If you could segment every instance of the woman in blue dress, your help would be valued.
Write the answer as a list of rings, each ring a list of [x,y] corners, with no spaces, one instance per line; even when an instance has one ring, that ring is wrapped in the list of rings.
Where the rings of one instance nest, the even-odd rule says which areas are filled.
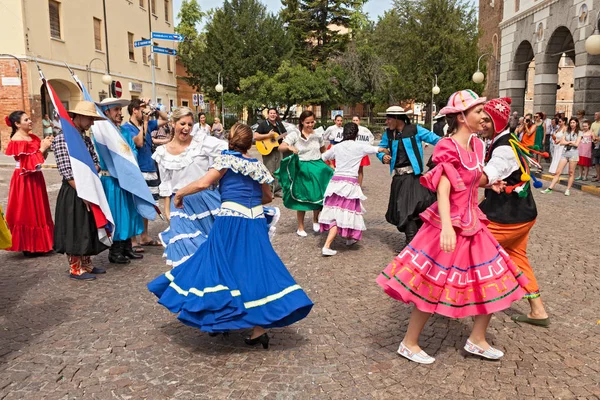
[[[222,202],[220,211],[208,238],[187,261],[149,283],[148,288],[159,298],[159,302],[172,312],[179,314],[178,318],[184,323],[215,335],[237,329],[253,328],[251,335],[244,340],[249,345],[262,344],[263,348],[268,348],[269,337],[265,329],[286,326],[305,318],[313,306],[312,302],[290,274],[272,247],[268,235],[268,228],[262,204],[272,202],[272,195],[269,184],[274,180],[266,167],[260,162],[247,154],[252,144],[252,131],[247,125],[237,124],[231,128],[229,149],[216,158],[212,167],[204,177],[180,189],[173,199],[176,207],[181,207],[185,197],[206,189],[219,182]]]

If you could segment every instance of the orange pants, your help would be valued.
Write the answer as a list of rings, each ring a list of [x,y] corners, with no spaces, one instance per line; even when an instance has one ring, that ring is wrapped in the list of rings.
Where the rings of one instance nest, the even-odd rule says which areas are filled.
[[[490,221],[487,227],[499,243],[509,255],[514,263],[523,271],[529,282],[524,288],[527,293],[526,298],[535,298],[540,296],[538,284],[527,256],[527,245],[530,231],[535,223],[535,220],[529,222],[516,224],[498,224]]]

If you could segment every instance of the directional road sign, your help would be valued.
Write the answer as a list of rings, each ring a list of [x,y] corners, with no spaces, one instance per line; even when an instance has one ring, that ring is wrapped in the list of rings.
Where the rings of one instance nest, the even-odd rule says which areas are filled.
[[[153,32],[152,31],[151,36],[152,39],[165,40],[173,41],[182,42],[184,39],[183,35],[178,34],[164,33],[157,32]]]
[[[153,52],[156,53],[170,55],[174,56],[177,55],[177,50],[175,49],[157,46],[153,46]]]
[[[139,40],[134,42],[134,47],[143,47],[152,45],[151,40]]]

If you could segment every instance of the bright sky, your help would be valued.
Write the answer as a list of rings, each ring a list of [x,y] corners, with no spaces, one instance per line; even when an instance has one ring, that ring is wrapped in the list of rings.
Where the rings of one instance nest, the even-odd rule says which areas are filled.
[[[382,15],[387,10],[391,8],[392,4],[392,0],[369,0],[364,7],[365,12],[367,12],[371,20],[377,21],[377,17]],[[206,11],[212,8],[216,8],[221,6],[224,0],[198,0],[202,11]],[[260,0],[267,5],[269,11],[274,12],[279,11],[282,7],[280,0]],[[174,14],[177,18],[182,1],[183,0],[174,0]],[[479,0],[466,0],[473,3],[476,7]],[[176,23],[179,21],[176,17]]]

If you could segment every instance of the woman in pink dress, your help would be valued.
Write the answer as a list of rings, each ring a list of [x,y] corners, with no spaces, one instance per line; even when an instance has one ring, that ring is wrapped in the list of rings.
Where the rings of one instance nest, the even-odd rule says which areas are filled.
[[[398,350],[399,354],[417,363],[428,364],[436,361],[420,348],[418,342],[421,331],[431,314],[435,313],[454,318],[474,316],[473,328],[464,348],[468,352],[489,359],[500,359],[504,353],[488,345],[485,335],[492,313],[508,308],[512,302],[521,299],[525,293],[521,286],[527,283],[527,279],[511,260],[486,227],[487,219],[478,207],[478,187],[488,185],[487,178],[482,171],[484,159],[484,143],[473,133],[481,129],[484,99],[468,89],[452,94],[447,106],[440,111],[448,121],[450,136],[439,141],[434,150],[432,161],[437,165],[420,179],[424,186],[437,193],[438,201],[421,214],[424,224],[410,244],[390,263],[376,280],[390,297],[414,305],[406,334]],[[494,182],[491,188],[498,192],[504,189],[505,182]]]
[[[578,148],[579,160],[578,162],[579,176],[575,178],[576,182],[578,180],[588,181],[589,168],[592,164],[593,133],[590,129],[591,124],[589,120],[584,119],[581,123],[582,129],[582,138],[580,144]]]

